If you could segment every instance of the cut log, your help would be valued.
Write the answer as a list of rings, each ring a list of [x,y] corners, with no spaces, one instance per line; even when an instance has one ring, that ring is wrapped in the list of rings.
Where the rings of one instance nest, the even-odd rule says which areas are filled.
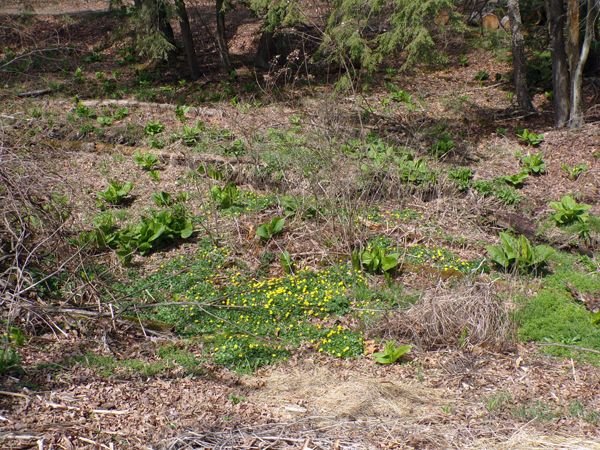
[[[496,15],[492,13],[486,13],[482,18],[482,23],[481,25],[484,30],[496,30],[500,28],[500,21]]]
[[[506,31],[509,32],[511,31],[511,27],[510,20],[508,16],[504,16],[501,20],[500,23],[501,27]]]

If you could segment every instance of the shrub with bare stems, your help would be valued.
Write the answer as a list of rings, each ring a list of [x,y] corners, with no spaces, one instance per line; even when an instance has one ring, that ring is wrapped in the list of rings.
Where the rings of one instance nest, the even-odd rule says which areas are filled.
[[[27,152],[23,151],[14,140],[3,134],[0,138],[0,312],[3,326],[7,329],[14,327],[27,328],[38,331],[42,328],[59,329],[53,318],[52,312],[57,306],[48,291],[59,276],[65,277],[82,263],[80,250],[70,244],[66,227],[69,215],[65,197],[56,191],[61,184],[60,178],[44,171]]]

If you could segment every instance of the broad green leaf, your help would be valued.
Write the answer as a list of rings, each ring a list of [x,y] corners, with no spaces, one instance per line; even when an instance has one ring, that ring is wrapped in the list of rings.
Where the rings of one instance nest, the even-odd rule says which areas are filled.
[[[148,241],[151,242],[157,240],[167,229],[165,225],[161,224],[154,229],[154,232],[151,237],[148,238]]]
[[[268,227],[264,224],[258,227],[256,231],[256,236],[262,239],[267,240],[271,238],[271,234],[267,228]]]
[[[182,239],[186,239],[190,237],[193,233],[193,225],[192,223],[189,219],[184,226],[186,227],[181,230],[180,235]]]
[[[285,223],[285,219],[280,217],[275,217],[271,222],[272,230],[272,234],[274,235],[280,233],[283,229]]]
[[[381,262],[382,270],[385,272],[389,271],[393,269],[398,266],[399,262],[399,254],[395,253],[391,254],[388,254],[383,257]]]

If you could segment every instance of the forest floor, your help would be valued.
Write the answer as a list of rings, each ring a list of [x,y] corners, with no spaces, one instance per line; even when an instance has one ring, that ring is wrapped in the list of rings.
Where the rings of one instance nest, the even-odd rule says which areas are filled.
[[[449,38],[450,60],[440,68],[421,67],[402,73],[393,62],[357,94],[335,92],[331,85],[306,74],[294,61],[261,74],[245,65],[257,43],[256,27],[241,10],[230,39],[237,75],[214,74],[214,47],[200,54],[207,75],[195,83],[181,77],[181,60],[155,66],[139,62],[122,16],[115,14],[64,16],[0,16],[0,75],[0,139],[5,165],[14,154],[37,176],[35,195],[63,224],[52,237],[78,249],[63,271],[41,283],[29,306],[2,312],[27,338],[17,346],[20,362],[0,376],[0,447],[5,448],[105,449],[268,448],[291,449],[480,448],[515,449],[600,448],[600,263],[598,257],[600,201],[600,118],[598,86],[586,84],[587,123],[580,131],[553,130],[551,104],[542,88],[533,99],[539,112],[525,117],[514,113],[504,35],[475,33]],[[499,271],[488,250],[507,229],[550,251],[545,267],[531,273]],[[551,205],[568,194],[589,207],[590,229],[556,225]],[[134,228],[161,220],[159,211],[167,212],[172,234],[152,227],[149,250],[127,246]],[[412,345],[411,351],[392,365],[375,362],[388,341]],[[388,271],[370,263],[364,252],[381,252],[396,266]],[[120,198],[109,182],[133,183]],[[64,256],[57,251],[43,256],[49,265]],[[529,140],[517,137],[525,128],[536,134]],[[61,50],[47,51],[59,38]]]

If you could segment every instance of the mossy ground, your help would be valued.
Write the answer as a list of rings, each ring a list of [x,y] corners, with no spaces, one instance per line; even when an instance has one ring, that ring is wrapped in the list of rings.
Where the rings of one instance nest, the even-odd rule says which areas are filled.
[[[600,295],[600,276],[596,262],[585,256],[579,257],[561,252],[555,254],[551,262],[552,273],[541,279],[541,288],[537,294],[531,298],[522,300],[523,304],[516,315],[520,340],[544,343],[543,352],[558,356],[569,357],[600,364],[600,354],[594,352],[600,351],[600,325],[595,319],[595,315],[579,300],[573,295],[578,293],[594,296]],[[561,344],[568,347],[552,346],[551,343]],[[576,347],[584,347],[578,351]]]

